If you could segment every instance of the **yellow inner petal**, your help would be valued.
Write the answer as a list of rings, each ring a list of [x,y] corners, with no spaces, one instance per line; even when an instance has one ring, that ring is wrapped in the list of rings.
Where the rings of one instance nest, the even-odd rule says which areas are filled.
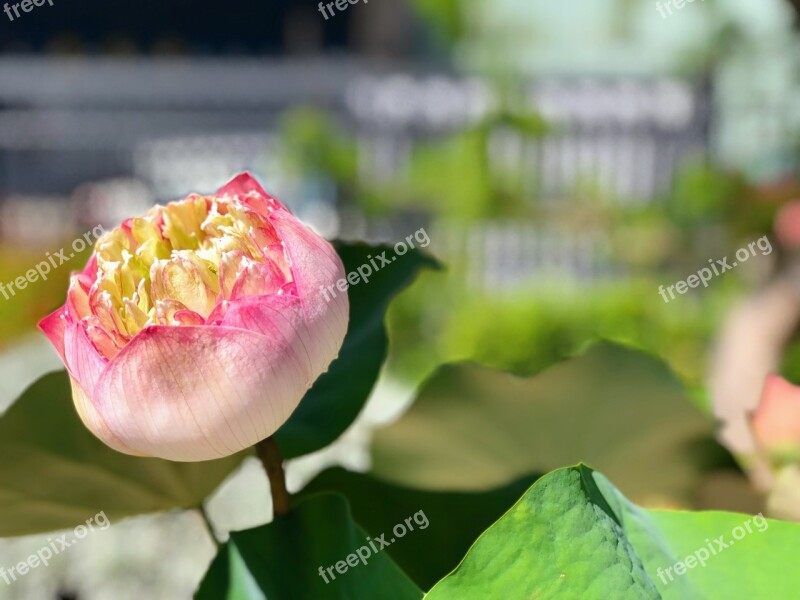
[[[155,207],[142,217],[131,219],[102,237],[96,242],[97,279],[88,291],[79,285],[78,275],[74,276],[70,288],[70,301],[79,317],[87,321],[87,330],[98,347],[108,348],[111,342],[119,349],[143,328],[153,324],[180,325],[175,315],[185,322],[201,322],[208,317],[218,303],[228,298],[234,283],[241,273],[245,263],[273,261],[280,269],[287,282],[291,281],[287,259],[273,228],[265,219],[235,199],[224,199],[194,195],[181,201]],[[220,285],[220,264],[225,264],[225,282]]]

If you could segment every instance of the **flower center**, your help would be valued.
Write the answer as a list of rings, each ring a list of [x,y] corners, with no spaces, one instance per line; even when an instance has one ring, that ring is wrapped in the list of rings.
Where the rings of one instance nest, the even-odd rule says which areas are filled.
[[[153,208],[143,217],[130,219],[98,240],[95,247],[97,270],[94,280],[87,274],[74,275],[70,284],[68,303],[75,317],[84,321],[87,333],[99,351],[107,357],[113,356],[142,329],[149,325],[203,325],[221,303],[246,296],[292,292],[292,277],[282,242],[270,223],[238,199],[208,197],[193,195],[184,200]]]

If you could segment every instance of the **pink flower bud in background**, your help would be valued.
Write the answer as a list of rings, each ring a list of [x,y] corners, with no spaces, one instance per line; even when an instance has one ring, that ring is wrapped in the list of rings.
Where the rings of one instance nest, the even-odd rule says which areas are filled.
[[[775,217],[774,228],[776,236],[783,247],[792,250],[800,248],[800,201],[793,201],[780,208]]]
[[[344,293],[328,301],[319,292],[345,276],[343,264],[331,245],[292,215],[286,207],[266,193],[252,177],[242,173],[212,196],[191,195],[180,201],[152,208],[144,217],[129,219],[99,239],[84,272],[73,274],[65,305],[39,324],[58,351],[70,375],[76,408],[86,426],[107,445],[123,453],[183,461],[198,461],[227,456],[251,446],[274,433],[289,418],[310,386],[338,355],[347,329],[350,308]]]
[[[756,439],[761,446],[773,454],[782,455],[795,455],[800,453],[800,387],[794,385],[777,375],[771,373],[766,379],[760,403],[758,407],[751,416],[753,429]]]

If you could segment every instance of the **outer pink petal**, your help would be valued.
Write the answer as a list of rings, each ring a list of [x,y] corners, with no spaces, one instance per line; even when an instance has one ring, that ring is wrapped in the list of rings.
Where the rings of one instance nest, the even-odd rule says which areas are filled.
[[[82,323],[67,321],[64,333],[64,346],[66,359],[65,363],[69,373],[80,385],[87,392],[94,388],[108,361],[96,349],[88,337]]]
[[[349,315],[349,306],[347,294],[335,289],[335,296],[329,292],[326,299],[325,289],[345,277],[344,267],[339,256],[330,244],[287,211],[279,210],[272,214],[270,221],[282,239],[289,259],[292,276],[302,307],[303,315],[311,342],[312,360],[316,368],[322,363],[325,370],[329,362],[337,356],[347,330]]]
[[[74,404],[81,419],[89,430],[110,447],[121,452],[132,454],[139,454],[124,444],[110,429],[94,408],[85,390],[91,390],[95,385],[106,365],[106,361],[99,354],[89,340],[82,325],[70,320],[66,307],[62,307],[41,321],[39,326],[57,350],[69,373]]]
[[[344,268],[340,258],[330,244],[300,221],[283,205],[269,195],[249,173],[242,173],[220,189],[219,194],[237,195],[242,201],[248,200],[259,204],[254,196],[262,196],[270,206],[251,206],[266,216],[283,242],[301,306],[301,321],[296,321],[294,315],[290,316],[294,327],[308,351],[313,379],[326,370],[328,365],[337,356],[347,330],[349,315],[349,306],[346,294],[336,290],[335,297],[329,293],[330,302],[326,298],[323,289],[333,285],[345,276]],[[251,302],[247,312],[251,321],[255,306]],[[225,323],[233,324],[233,314]]]
[[[39,326],[57,350],[71,377],[79,383],[86,391],[92,389],[104,368],[107,361],[98,352],[86,334],[83,324],[72,320],[65,306],[40,321]]]
[[[98,438],[108,446],[115,450],[127,454],[139,456],[147,456],[139,452],[128,446],[116,435],[111,430],[106,422],[97,410],[89,397],[80,385],[74,378],[70,377],[73,401],[77,411],[84,425]]]
[[[274,207],[279,209],[288,210],[282,203],[267,193],[257,180],[248,172],[242,172],[218,190],[217,195],[223,195],[238,196],[241,201],[266,217],[269,211],[267,208],[270,204]],[[268,202],[262,204],[250,195],[254,193]]]
[[[64,349],[64,334],[66,326],[66,315],[67,311],[66,306],[63,306],[41,320],[38,324],[39,329],[43,332],[53,345],[58,353],[63,363],[66,365],[66,359]]]
[[[222,326],[155,326],[144,329],[109,363],[92,393],[92,403],[111,431],[127,446],[142,454],[178,461],[201,461],[226,456],[251,446],[273,433],[284,423],[307,390],[306,381],[293,356],[283,351],[286,343],[271,336]]]
[[[85,267],[81,273],[88,276],[93,280],[96,278],[97,270],[97,258],[95,253],[93,252],[90,257]]]
[[[68,308],[66,304],[49,315],[43,318],[38,324],[39,329],[46,335],[55,348],[65,365],[67,364],[64,349],[64,334],[68,318],[69,320]],[[94,280],[97,270],[96,256],[93,252],[89,259],[81,274],[88,276],[92,280]]]
[[[305,383],[308,388],[328,365],[314,362],[312,358],[314,341],[305,322],[300,300],[296,296],[272,294],[265,296],[248,297],[227,303],[226,312],[219,325],[240,328],[269,336],[281,346],[281,351],[296,363]],[[334,356],[327,361],[333,361]]]
[[[753,428],[757,439],[764,446],[769,448],[792,447],[800,447],[800,387],[794,385],[777,375],[771,374],[767,376],[760,404],[752,416]]]

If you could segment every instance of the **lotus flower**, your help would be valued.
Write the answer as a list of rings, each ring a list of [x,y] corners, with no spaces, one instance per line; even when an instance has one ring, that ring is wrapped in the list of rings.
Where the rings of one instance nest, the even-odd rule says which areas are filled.
[[[800,455],[800,387],[794,385],[777,375],[771,373],[767,377],[759,406],[751,417],[753,430],[758,443],[772,454],[787,457],[795,457]]]
[[[310,386],[337,356],[345,335],[349,316],[348,298],[342,293],[328,302],[319,291],[344,277],[344,266],[332,246],[297,219],[284,205],[266,193],[251,176],[242,173],[212,196],[191,195],[180,201],[153,208],[142,217],[129,219],[100,238],[84,271],[72,275],[65,305],[38,324],[59,352],[71,379],[74,404],[84,424],[107,445],[123,453],[182,461],[198,461],[227,456],[251,446],[274,433],[289,418]]]

